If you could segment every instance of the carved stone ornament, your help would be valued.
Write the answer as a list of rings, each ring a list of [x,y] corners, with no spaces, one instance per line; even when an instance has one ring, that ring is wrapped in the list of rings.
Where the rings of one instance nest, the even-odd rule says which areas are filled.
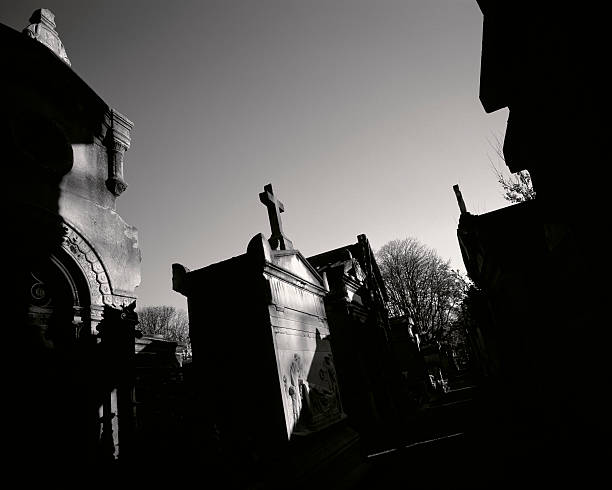
[[[133,123],[124,116],[111,108],[106,115],[106,123],[108,127],[105,143],[108,154],[108,177],[106,181],[106,185],[110,192],[117,197],[125,191],[128,186],[123,177],[124,157],[125,152],[129,149],[131,141],[130,132],[133,127]]]
[[[308,387],[301,357],[295,353],[289,367],[288,374],[283,376],[283,382],[285,391],[290,401],[290,405],[292,421],[293,432],[299,432],[304,430],[304,418],[303,410],[307,409],[304,405],[305,401],[307,404],[307,391]]]
[[[48,9],[37,9],[29,19],[30,23],[22,32],[32,38],[45,45],[64,62],[70,66],[71,64],[64,47],[55,28],[56,26],[54,19],[55,15]]]
[[[30,302],[34,305],[38,307],[47,307],[51,302],[51,297],[46,284],[36,275],[32,272],[30,272],[31,277],[30,296]]]
[[[105,304],[109,305],[113,305],[113,297],[111,287],[108,276],[99,258],[94,250],[78,232],[68,224],[64,223],[64,236],[62,244],[62,248],[78,263],[86,278],[89,286],[91,297],[91,304],[101,306]]]
[[[123,193],[127,188],[127,183],[121,179],[116,177],[113,177],[106,180],[106,186],[111,193],[117,197]]]

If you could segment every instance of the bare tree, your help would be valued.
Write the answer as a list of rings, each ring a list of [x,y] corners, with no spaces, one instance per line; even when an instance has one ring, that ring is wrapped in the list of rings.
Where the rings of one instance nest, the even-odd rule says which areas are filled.
[[[490,157],[489,158],[494,173],[497,179],[498,183],[502,186],[504,199],[512,203],[517,203],[531,200],[535,198],[535,192],[530,174],[526,169],[513,174],[501,169],[505,166],[505,159],[503,152],[503,143],[500,137],[496,135],[493,142],[489,141],[489,143],[499,160],[503,162],[504,164],[501,168],[496,165]]]
[[[179,310],[172,306],[163,305],[161,306],[146,306],[138,310],[139,323],[138,328],[144,335],[161,335],[164,339],[184,343],[189,343],[189,325],[187,313],[183,310]]]
[[[465,293],[466,281],[460,273],[450,267],[450,261],[444,261],[437,253],[414,238],[407,238],[402,240],[394,240],[384,245],[376,254],[377,260],[386,285],[389,299],[388,307],[391,316],[406,316],[412,319],[417,333],[426,339],[440,340],[451,323]]]

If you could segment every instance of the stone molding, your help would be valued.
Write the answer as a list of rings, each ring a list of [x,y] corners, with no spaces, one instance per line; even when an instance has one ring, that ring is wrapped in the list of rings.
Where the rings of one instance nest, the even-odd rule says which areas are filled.
[[[101,306],[104,304],[112,304],[112,291],[110,282],[108,276],[104,267],[96,252],[76,229],[64,222],[63,226],[65,233],[62,243],[62,248],[77,262],[84,274],[89,285],[90,291],[91,304]]]
[[[274,334],[293,336],[308,338],[312,339],[316,339],[316,331],[311,331],[294,329],[272,325]]]
[[[104,305],[119,307],[128,305],[136,299],[132,297],[113,294],[112,288],[109,277],[103,264],[99,257],[93,248],[76,228],[65,222],[64,221],[63,226],[65,232],[62,243],[62,249],[71,256],[81,269],[88,283],[90,291],[90,301],[92,308],[92,319],[96,317],[95,313],[98,309],[100,313]]]
[[[124,115],[114,109],[110,108],[105,116],[107,125],[109,130],[107,136],[111,145],[118,144],[125,151],[129,149],[131,144],[131,131],[135,124]]]

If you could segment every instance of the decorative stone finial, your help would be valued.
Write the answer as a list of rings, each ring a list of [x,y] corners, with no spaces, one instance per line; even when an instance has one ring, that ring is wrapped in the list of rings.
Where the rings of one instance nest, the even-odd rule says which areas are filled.
[[[57,26],[54,21],[55,16],[50,10],[46,9],[38,9],[33,12],[29,20],[30,24],[44,23],[48,28],[53,29]]]
[[[71,64],[64,47],[55,29],[56,25],[54,20],[55,16],[49,9],[39,9],[34,11],[29,20],[30,24],[22,32],[32,38],[47,46],[52,51],[63,61],[70,66]]]

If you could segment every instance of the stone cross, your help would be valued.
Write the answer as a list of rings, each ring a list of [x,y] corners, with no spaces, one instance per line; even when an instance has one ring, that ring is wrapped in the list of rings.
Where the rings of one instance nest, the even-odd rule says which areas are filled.
[[[264,187],[264,192],[259,194],[260,201],[267,207],[271,230],[271,236],[269,239],[270,246],[275,250],[293,250],[293,243],[283,234],[282,223],[280,213],[284,212],[284,205],[276,197],[273,192],[272,185],[269,184]]]
[[[453,186],[453,187],[460,210],[461,215],[462,214],[467,214],[467,209],[460,190],[458,184],[457,184]]]

